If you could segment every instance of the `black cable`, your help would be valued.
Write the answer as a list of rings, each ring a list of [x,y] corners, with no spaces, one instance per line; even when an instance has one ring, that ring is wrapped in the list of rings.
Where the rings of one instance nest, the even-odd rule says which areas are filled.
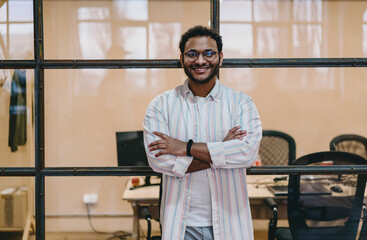
[[[123,240],[128,238],[126,237],[131,237],[132,234],[127,232],[122,231],[110,232],[99,231],[95,229],[92,223],[91,218],[90,210],[91,204],[88,204],[87,202],[86,206],[87,210],[87,214],[89,222],[91,228],[95,233],[102,234],[112,234],[113,236],[106,239],[108,240],[119,239]]]
[[[148,224],[147,236],[147,240],[151,240],[151,219],[149,219],[147,220]]]
[[[141,216],[142,214],[147,221],[148,226],[147,233],[147,240],[150,240],[151,238],[151,217],[152,219],[149,209],[146,207],[142,207],[140,210]]]

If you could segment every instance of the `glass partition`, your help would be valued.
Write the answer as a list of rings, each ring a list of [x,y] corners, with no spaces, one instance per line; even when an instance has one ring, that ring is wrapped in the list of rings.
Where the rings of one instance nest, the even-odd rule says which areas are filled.
[[[18,1],[0,1],[0,59],[6,60],[27,59],[34,59],[33,34],[33,2],[29,0],[20,0]]]
[[[45,195],[46,207],[45,211],[46,215],[46,230],[50,235],[53,232],[91,232],[96,231],[107,234],[106,239],[116,234],[129,233],[131,234],[133,226],[133,220],[132,222],[133,212],[132,203],[124,198],[124,193],[130,177],[46,177]],[[159,231],[159,226],[158,221],[152,221],[153,226],[152,231]],[[141,219],[141,231],[146,233],[146,221]],[[156,191],[160,186],[156,186]],[[87,205],[86,202],[92,203]],[[71,189],[70,185],[74,185]],[[155,204],[158,202],[156,198]],[[156,192],[158,197],[158,191]]]
[[[291,1],[279,1],[267,0],[261,1],[239,0],[225,0],[221,2],[220,30],[224,40],[224,52],[226,57],[235,58],[332,58],[341,57],[346,58],[367,56],[366,38],[367,12],[367,1],[305,1],[301,0]]]
[[[116,132],[141,130],[146,108],[154,97],[183,83],[186,78],[183,69],[151,69],[152,61],[143,66],[136,66],[129,69],[65,69],[63,64],[50,66],[50,60],[75,60],[76,66],[86,60],[124,59],[128,60],[159,60],[179,58],[178,44],[181,34],[193,25],[218,26],[223,37],[224,47],[224,58],[275,58],[274,63],[279,63],[284,58],[322,58],[364,58],[367,54],[367,1],[297,0],[280,1],[266,0],[257,1],[249,0],[198,1],[134,0],[0,0],[0,130],[2,134],[0,142],[0,169],[5,173],[0,182],[0,193],[18,192],[26,198],[16,210],[22,210],[22,224],[28,224],[29,216],[33,217],[38,230],[31,239],[44,240],[54,232],[106,231],[109,236],[119,231],[133,232],[133,212],[131,202],[122,198],[131,177],[102,177],[97,174],[110,175],[109,169],[94,171],[93,167],[117,167]],[[328,150],[330,140],[337,135],[351,133],[367,137],[366,113],[367,99],[364,93],[366,88],[366,68],[289,68],[282,66],[278,68],[221,68],[219,76],[223,84],[250,95],[258,107],[264,130],[276,130],[286,132],[295,139],[297,146],[297,157],[311,152]],[[85,167],[92,168],[85,177],[67,176],[70,172],[61,171],[63,167]],[[16,68],[23,67],[23,59],[30,63],[44,54],[44,60],[27,66],[33,70],[7,69],[9,63]],[[268,178],[256,176],[270,183],[285,183],[287,178],[267,174]],[[0,239],[9,239],[4,235],[5,218],[0,218]],[[84,199],[96,196],[97,200],[88,209]],[[260,182],[249,179],[248,183],[257,189]],[[220,17],[211,7],[219,2]],[[34,37],[39,38],[40,48],[34,49]],[[35,81],[41,87],[35,99]],[[264,210],[262,199],[257,199],[259,209]],[[33,13],[33,4],[43,7]],[[10,171],[22,177],[8,177]],[[16,83],[13,78],[21,78],[22,85]],[[42,30],[40,35],[34,33],[34,28]],[[159,231],[159,223],[155,222],[154,230]],[[36,123],[34,106],[41,106],[37,110]],[[0,197],[2,207],[7,199]],[[76,168],[73,173],[77,175],[82,172]],[[146,222],[140,221],[144,232]],[[33,23],[33,14],[39,21]],[[39,134],[35,140],[35,130]],[[266,189],[262,183],[260,190]],[[51,174],[65,175],[56,177]]]
[[[288,133],[295,139],[297,148],[297,156],[301,156],[312,152],[329,150],[329,144],[332,138],[340,134],[352,133],[367,136],[367,127],[365,119],[367,100],[364,96],[367,83],[363,78],[367,73],[366,68],[257,68],[229,69],[223,68],[220,72],[220,78],[223,84],[244,92],[253,98],[260,114],[264,130],[276,130]]]
[[[34,140],[35,136],[34,131],[35,127],[34,110],[34,70],[12,69],[0,69],[0,132],[2,133],[0,137],[0,150],[1,154],[0,161],[0,167],[27,167],[34,166]]]
[[[15,234],[18,238],[17,239],[22,239],[22,235],[26,240],[25,236],[31,234],[34,227],[33,223],[34,205],[34,177],[6,177],[1,179],[0,184],[0,239],[15,239]]]
[[[210,1],[176,1],[142,0],[138,1],[126,0],[120,0],[116,1],[110,0],[84,1],[44,0],[44,18],[45,58],[57,59],[157,59],[178,58],[179,54],[178,44],[180,36],[185,30],[193,25],[208,25],[210,17]],[[186,16],[196,16],[194,18]]]
[[[141,130],[146,109],[150,101],[157,95],[178,85],[183,83],[186,77],[181,69],[162,70],[154,69],[116,70],[98,69],[90,70],[45,70],[45,108],[46,166],[50,167],[63,166],[117,166],[116,137],[116,132]],[[362,79],[366,74],[365,68],[253,68],[233,69],[221,68],[220,77],[222,83],[237,90],[245,92],[253,98],[258,108],[262,121],[263,129],[283,131],[295,138],[297,146],[297,157],[310,152],[328,150],[330,140],[340,134],[351,133],[367,135],[367,129],[364,123],[365,107],[367,103],[363,89],[367,89],[366,82]]]
[[[142,130],[143,121],[148,104],[155,96],[184,82],[185,77],[182,69],[166,69],[162,70],[152,69],[135,69],[119,70],[97,69],[85,69],[83,70],[45,70],[45,116],[46,166],[50,167],[61,166],[86,166],[90,167],[103,166],[117,166],[116,137],[116,132]]]

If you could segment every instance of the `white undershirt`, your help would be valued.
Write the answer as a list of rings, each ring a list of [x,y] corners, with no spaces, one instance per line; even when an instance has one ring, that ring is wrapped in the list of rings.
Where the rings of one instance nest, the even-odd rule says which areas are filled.
[[[207,175],[206,170],[201,171],[192,173],[191,193],[189,210],[187,226],[191,226],[202,227],[208,226],[212,226],[212,218],[211,199],[210,192],[209,183]]]
[[[209,180],[207,175],[206,170],[196,172],[192,173],[192,180],[190,194],[191,192],[187,226],[203,227],[208,226],[212,226],[212,219],[211,196],[210,191]],[[206,116],[206,108],[205,104],[206,98],[196,97],[199,110],[199,115]],[[199,127],[200,131],[206,131],[205,124],[205,119],[199,116]],[[206,132],[201,132],[200,136],[206,136]],[[195,139],[198,141],[203,141],[206,139]]]

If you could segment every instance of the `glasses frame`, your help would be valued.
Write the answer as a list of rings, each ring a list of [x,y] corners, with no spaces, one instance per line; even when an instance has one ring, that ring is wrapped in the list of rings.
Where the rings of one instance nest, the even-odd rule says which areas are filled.
[[[200,53],[196,51],[191,50],[183,54],[185,55],[188,62],[194,62],[198,60],[200,55],[202,56],[204,60],[210,62],[216,59],[219,54],[218,54],[219,52],[211,50],[207,50],[201,53]],[[205,55],[204,54],[208,52],[213,52],[214,54],[214,55],[213,59],[206,59]],[[190,52],[194,52],[198,54],[197,57],[192,59],[187,56],[188,52],[189,54]]]

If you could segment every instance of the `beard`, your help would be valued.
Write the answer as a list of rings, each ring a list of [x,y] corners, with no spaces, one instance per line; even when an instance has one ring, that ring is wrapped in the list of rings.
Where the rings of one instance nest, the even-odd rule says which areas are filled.
[[[192,80],[194,82],[200,84],[204,84],[208,82],[219,73],[219,62],[215,65],[210,63],[209,62],[207,66],[211,69],[211,71],[210,75],[206,78],[202,80],[198,80],[200,79],[194,77],[192,73],[190,71],[190,66],[186,67],[185,65],[184,67],[184,71],[188,78]]]

